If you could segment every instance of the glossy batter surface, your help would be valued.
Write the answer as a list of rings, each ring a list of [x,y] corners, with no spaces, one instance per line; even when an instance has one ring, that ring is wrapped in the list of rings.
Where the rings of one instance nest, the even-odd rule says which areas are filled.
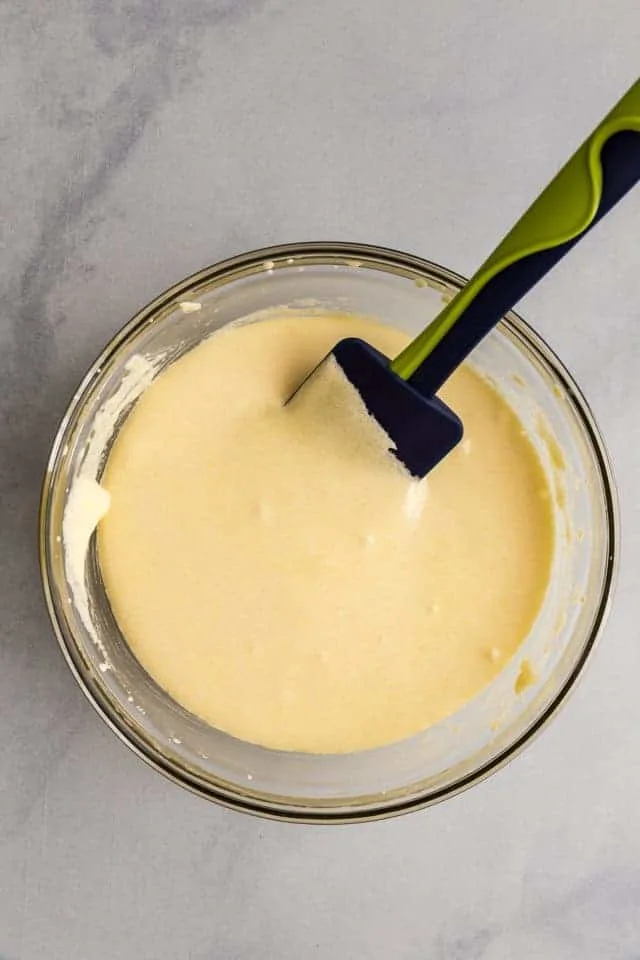
[[[425,481],[413,481],[386,450],[387,438],[366,413],[358,396],[331,366],[319,386],[283,408],[283,401],[342,336],[360,336],[392,357],[407,343],[406,335],[362,317],[286,315],[225,329],[165,370],[141,397],[114,444],[102,483],[112,496],[109,511],[99,525],[99,558],[114,614],[132,650],[155,680],[184,706],[213,725],[240,738],[276,748],[314,752],[344,752],[376,746],[411,735],[453,713],[488,684],[518,648],[530,628],[545,594],[553,547],[553,525],[549,492],[539,461],[516,416],[492,387],[467,366],[454,374],[442,394],[465,423],[465,440]]]

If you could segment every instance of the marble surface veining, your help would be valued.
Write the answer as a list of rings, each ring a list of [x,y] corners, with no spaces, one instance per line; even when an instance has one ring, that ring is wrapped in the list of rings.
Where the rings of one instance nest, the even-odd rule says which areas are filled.
[[[148,769],[120,744],[85,703],[58,651],[40,597],[35,538],[39,486],[49,444],[67,399],[95,354],[132,312],[171,282],[222,257],[272,242],[305,239],[355,240],[397,246],[469,273],[583,135],[639,73],[640,11],[636,0],[449,1],[303,0],[65,0],[6,2],[0,3],[0,748],[0,959],[5,960],[244,960],[313,958],[387,960],[637,960],[640,956],[640,766],[638,594],[640,559],[640,335],[640,190],[630,197],[527,302],[522,310],[558,350],[582,383],[607,437],[619,480],[624,526],[623,560],[614,611],[591,667],[565,712],[523,756],[485,784],[434,809],[394,821],[342,828],[289,826],[250,819],[192,797]]]

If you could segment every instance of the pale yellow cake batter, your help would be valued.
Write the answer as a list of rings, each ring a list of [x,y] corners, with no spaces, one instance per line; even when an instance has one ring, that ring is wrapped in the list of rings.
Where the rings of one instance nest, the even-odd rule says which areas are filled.
[[[165,370],[141,397],[114,444],[102,482],[111,495],[110,507],[99,527],[99,559],[115,616],[131,648],[150,674],[178,701],[211,724],[238,737],[275,748],[313,752],[343,752],[376,746],[406,737],[450,715],[482,689],[508,661],[530,629],[545,594],[553,546],[553,524],[549,493],[540,463],[517,418],[492,387],[468,366],[457,371],[442,393],[466,425],[464,442],[423,482],[414,481],[386,450],[387,439],[335,368],[328,367],[324,382],[283,407],[283,401],[341,337],[360,336],[392,357],[407,343],[405,335],[361,317],[285,315],[225,329]]]

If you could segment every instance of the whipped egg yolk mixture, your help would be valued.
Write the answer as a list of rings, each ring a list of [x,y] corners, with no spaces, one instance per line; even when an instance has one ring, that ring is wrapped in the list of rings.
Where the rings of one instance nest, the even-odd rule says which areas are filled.
[[[286,407],[283,403],[341,337],[360,337],[392,357],[408,343],[407,335],[365,317],[335,314],[301,315],[283,314],[225,328],[166,368],[144,392],[115,439],[101,483],[110,496],[110,506],[98,529],[98,553],[104,582],[118,625],[135,655],[150,674],[175,700],[210,724],[241,739],[283,750],[342,753],[382,745],[410,736],[454,713],[486,686],[507,663],[527,635],[540,608],[549,578],[554,536],[551,498],[543,469],[519,419],[492,386],[467,364],[456,371],[440,393],[465,423],[465,440],[423,481],[413,479],[388,451],[389,441],[337,367],[329,364],[318,390],[301,391]]]

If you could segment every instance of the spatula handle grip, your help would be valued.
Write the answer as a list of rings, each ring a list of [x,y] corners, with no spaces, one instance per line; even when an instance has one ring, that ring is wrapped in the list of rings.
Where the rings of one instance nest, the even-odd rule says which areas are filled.
[[[423,332],[392,361],[391,367],[399,376],[414,383],[423,392],[435,392],[453,371],[508,310],[516,304],[640,179],[640,79],[618,103],[572,157],[466,285]]]

